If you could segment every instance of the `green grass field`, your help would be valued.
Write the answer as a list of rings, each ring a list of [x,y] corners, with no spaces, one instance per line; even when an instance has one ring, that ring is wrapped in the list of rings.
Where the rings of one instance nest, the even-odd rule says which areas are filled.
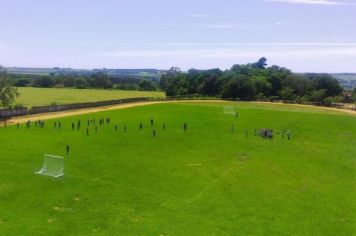
[[[333,235],[355,235],[356,179],[356,117],[348,114],[314,108],[306,108],[289,105],[238,103],[239,119],[223,114],[223,103],[180,103],[176,104],[159,104],[61,119],[62,129],[53,129],[53,120],[47,121],[44,129],[32,127],[28,130],[22,124],[18,131],[15,126],[0,129],[0,235]],[[65,144],[70,144],[71,154],[65,161],[65,177],[58,179],[33,174],[41,167],[44,154],[65,155]],[[292,141],[275,134],[273,141],[254,136],[254,128],[273,128],[275,132],[285,129],[292,130]],[[92,127],[88,137],[85,133],[85,119],[111,117],[111,124],[99,128],[97,134]],[[82,130],[71,131],[71,122],[82,121]],[[153,138],[150,118],[154,118],[157,137]],[[184,133],[182,126],[185,121],[188,125],[188,132]],[[233,123],[238,128],[233,134],[230,129]],[[139,130],[139,122],[144,122],[144,130]],[[114,124],[118,124],[119,130],[115,133]],[[127,125],[127,133],[123,132],[123,125]],[[164,122],[167,130],[161,129]],[[244,129],[248,129],[247,138]]]
[[[99,101],[120,99],[124,98],[143,97],[164,97],[164,93],[160,92],[131,91],[117,90],[86,89],[56,88],[41,88],[25,87],[21,87],[17,89],[20,93],[19,98],[13,104],[20,104],[28,107],[45,105],[49,105],[52,103],[62,104],[66,104],[86,102],[92,102]]]

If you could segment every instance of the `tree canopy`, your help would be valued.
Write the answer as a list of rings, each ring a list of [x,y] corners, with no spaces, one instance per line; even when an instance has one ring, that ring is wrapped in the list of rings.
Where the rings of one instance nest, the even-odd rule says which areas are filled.
[[[3,69],[0,65],[0,104],[5,107],[9,107],[14,100],[19,96],[19,94],[17,90],[11,83],[9,79],[7,78],[5,69]]]
[[[274,65],[267,67],[267,60],[264,56],[256,62],[243,65],[236,64],[232,66],[230,70],[222,71],[220,69],[202,70],[191,69],[186,73],[182,72],[179,68],[173,67],[161,76],[160,87],[169,96],[193,95],[212,96],[236,100],[273,99],[290,100],[323,102],[325,99],[340,96],[343,90],[337,81],[331,75],[325,74],[297,74],[288,69]]]

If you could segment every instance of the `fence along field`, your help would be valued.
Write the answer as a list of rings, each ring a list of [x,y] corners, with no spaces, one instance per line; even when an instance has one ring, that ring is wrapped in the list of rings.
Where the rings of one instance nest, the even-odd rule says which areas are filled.
[[[234,232],[244,235],[300,235],[352,235],[354,231],[353,222],[355,195],[355,163],[356,118],[350,114],[307,107],[297,107],[285,104],[221,103],[177,103],[153,105],[43,121],[45,125],[36,128],[33,121],[28,129],[24,123],[0,129],[0,235],[118,235],[228,235]],[[45,154],[65,156],[64,176],[58,179],[34,174],[43,164]],[[275,136],[271,139],[255,135],[255,129],[272,129]],[[236,106],[239,116],[224,114],[224,105]],[[292,137],[283,136],[282,130],[291,130]],[[110,118],[110,123],[100,124],[100,120]],[[70,145],[70,154],[66,157],[66,145]],[[92,121],[87,134],[87,120]],[[79,119],[82,125],[77,126]],[[183,128],[186,122],[187,130]]]
[[[128,98],[124,99],[106,101],[90,102],[85,103],[65,104],[61,105],[39,106],[34,106],[29,109],[27,108],[2,109],[0,109],[0,119],[4,119],[6,122],[6,119],[13,117],[29,115],[43,113],[63,111],[78,109],[89,108],[104,106],[122,104],[138,102],[147,100],[145,99],[147,98]]]
[[[20,96],[14,103],[15,104],[15,108],[8,109],[0,107],[0,119],[5,119],[11,117],[22,116],[30,114],[34,114],[48,112],[61,111],[85,108],[126,103],[145,100],[147,98],[164,98],[164,93],[160,92],[132,91],[110,90],[88,89],[73,89],[63,88],[59,89],[53,88],[19,88]]]

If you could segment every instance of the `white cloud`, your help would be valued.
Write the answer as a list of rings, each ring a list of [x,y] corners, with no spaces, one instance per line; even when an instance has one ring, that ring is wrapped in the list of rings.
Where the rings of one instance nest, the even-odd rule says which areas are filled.
[[[332,0],[266,0],[264,1],[273,2],[289,3],[298,4],[316,5],[347,5],[350,3],[338,1]]]
[[[285,23],[281,22],[275,22],[275,25],[279,25],[280,26],[285,25]]]

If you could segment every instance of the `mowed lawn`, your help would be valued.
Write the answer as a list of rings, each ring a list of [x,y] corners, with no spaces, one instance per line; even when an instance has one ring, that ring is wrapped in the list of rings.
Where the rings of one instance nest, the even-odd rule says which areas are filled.
[[[20,94],[19,98],[13,104],[20,104],[28,107],[46,105],[50,105],[51,103],[62,104],[66,104],[86,102],[90,102],[119,99],[128,98],[141,97],[160,98],[166,96],[161,92],[132,91],[120,90],[89,89],[56,88],[43,88],[23,87],[19,87],[18,90]]]
[[[333,235],[355,235],[356,178],[356,116],[314,108],[305,108],[289,105],[238,103],[239,119],[223,114],[224,103],[178,103],[174,104],[159,104],[61,119],[62,129],[53,129],[53,120],[47,121],[44,129],[32,127],[26,130],[23,123],[18,131],[15,126],[0,129],[0,235]],[[65,147],[69,143],[72,153],[65,160],[65,177],[58,179],[33,174],[41,167],[44,153],[65,155]],[[292,131],[292,141],[275,134],[274,140],[265,140],[254,135],[254,128],[272,128],[276,133],[284,128]],[[91,126],[89,136],[85,134],[86,119],[111,117],[111,125],[98,126],[98,133]],[[80,118],[82,126],[80,131],[71,131],[71,122],[76,122]],[[188,132],[184,132],[182,128],[184,122],[188,123]],[[237,127],[235,132],[230,131],[232,123]],[[140,121],[144,124],[143,130],[138,129]],[[150,118],[154,118],[154,129],[150,124]],[[151,134],[156,129],[156,138]],[[166,123],[166,131],[161,127]],[[117,123],[119,131],[114,131]],[[125,124],[127,132],[122,131]]]

